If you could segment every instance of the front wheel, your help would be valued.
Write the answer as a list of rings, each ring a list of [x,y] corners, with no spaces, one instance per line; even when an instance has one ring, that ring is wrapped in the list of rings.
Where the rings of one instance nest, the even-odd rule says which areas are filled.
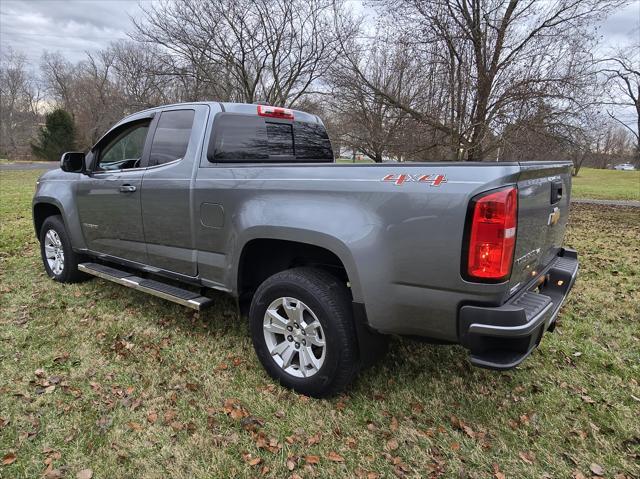
[[[320,269],[303,267],[279,272],[266,280],[258,289],[253,298],[250,311],[251,334],[257,356],[268,373],[283,385],[308,396],[323,397],[335,394],[343,390],[355,377],[359,369],[359,361],[356,336],[352,315],[351,302],[347,287],[332,275]]]
[[[68,283],[79,282],[90,277],[78,270],[78,263],[82,262],[82,257],[73,251],[71,244],[61,217],[57,215],[48,217],[43,223],[40,232],[40,247],[42,260],[46,271],[49,276],[56,281],[64,283]]]

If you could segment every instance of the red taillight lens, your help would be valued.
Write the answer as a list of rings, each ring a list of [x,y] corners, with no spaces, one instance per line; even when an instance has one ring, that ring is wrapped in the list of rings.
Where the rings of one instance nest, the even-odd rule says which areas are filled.
[[[469,239],[467,270],[468,275],[474,278],[485,280],[504,280],[510,276],[512,266],[516,235],[517,217],[517,190],[514,186],[492,192],[474,200],[472,220]]]
[[[262,105],[258,105],[257,112],[259,116],[276,118],[293,120],[294,116],[293,111],[290,109],[278,107]]]

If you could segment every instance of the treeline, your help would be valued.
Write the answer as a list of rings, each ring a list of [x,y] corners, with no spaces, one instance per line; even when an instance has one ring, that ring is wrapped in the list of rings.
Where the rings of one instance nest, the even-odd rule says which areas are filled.
[[[336,152],[347,156],[362,154],[374,160],[425,161],[460,160],[477,161],[571,159],[578,168],[583,164],[602,167],[627,161],[640,162],[638,131],[640,124],[640,46],[633,43],[606,57],[601,57],[595,23],[626,3],[620,0],[382,0],[369,6],[377,12],[376,22],[360,18],[344,4],[330,0],[173,0],[141,5],[145,13],[135,22],[128,41],[116,42],[74,65],[58,53],[46,53],[36,70],[16,50],[4,53],[0,75],[0,157],[25,158],[37,152],[36,138],[43,135],[43,114],[57,107],[71,114],[76,148],[90,147],[111,124],[130,112],[166,103],[207,100],[266,103],[317,112],[327,124]],[[624,107],[638,118],[634,125],[619,116]]]

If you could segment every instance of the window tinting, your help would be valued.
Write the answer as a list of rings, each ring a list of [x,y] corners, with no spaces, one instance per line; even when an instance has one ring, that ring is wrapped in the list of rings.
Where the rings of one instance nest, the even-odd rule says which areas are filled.
[[[292,125],[284,123],[273,123],[267,122],[266,124],[268,143],[268,151],[269,155],[280,156],[293,156],[294,154]]]
[[[149,128],[149,121],[143,123],[139,123],[119,134],[105,145],[101,152],[98,165],[98,169],[103,170],[117,170],[138,167],[143,153],[146,138]]]
[[[167,111],[162,113],[155,132],[151,148],[149,166],[157,165],[173,161],[184,157],[186,153],[191,133],[195,111],[193,110],[177,110],[173,111]]]
[[[229,113],[221,113],[216,118],[208,155],[209,161],[214,162],[287,162],[295,161],[304,162],[333,162],[333,154],[327,133],[322,125],[304,122],[284,122],[267,121],[260,116]]]
[[[295,146],[296,158],[300,160],[318,160],[333,161],[333,153],[330,141],[327,133],[324,127],[319,124],[300,122],[295,122]]]
[[[264,120],[258,116],[238,115],[226,115],[222,114],[215,122],[215,144],[214,161],[253,161],[268,160],[268,155],[266,147],[266,131],[264,127]]]

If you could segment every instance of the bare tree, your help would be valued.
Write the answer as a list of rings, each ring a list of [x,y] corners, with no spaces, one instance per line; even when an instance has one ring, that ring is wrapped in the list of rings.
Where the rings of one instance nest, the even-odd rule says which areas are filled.
[[[605,83],[610,87],[609,92],[610,98],[608,104],[616,109],[609,108],[607,112],[609,116],[632,134],[635,141],[635,149],[634,160],[640,166],[640,43],[631,45],[619,50],[615,56],[602,60],[607,66],[601,70],[605,76]],[[630,126],[622,117],[624,111],[633,110],[635,129]]]
[[[74,65],[67,61],[57,54],[44,54],[41,66],[48,90],[53,100],[72,114],[75,123],[77,127],[77,138],[79,147],[87,147],[92,145],[108,128],[112,124],[130,111],[123,93],[114,81],[115,67],[115,52],[111,49],[106,49],[93,54],[87,54],[87,59]]]
[[[111,73],[116,86],[123,96],[128,109],[143,109],[180,100],[173,83],[172,76],[166,74],[164,70],[164,64],[160,54],[154,46],[140,44],[128,41],[121,41],[111,45],[108,50],[113,57],[113,69]]]
[[[37,82],[33,77],[33,73],[28,71],[26,58],[9,48],[0,60],[0,155],[9,157],[13,159],[30,156],[29,142],[40,118],[42,92]]]
[[[367,78],[366,82],[360,80],[353,70],[346,70],[339,64],[332,68],[328,80],[332,87],[331,94],[327,96],[333,114],[337,120],[341,143],[365,154],[376,162],[382,162],[383,157],[401,156],[405,150],[401,142],[402,130],[407,125],[408,116],[406,112],[391,105],[379,94],[377,90],[393,91],[399,97],[409,93],[409,84],[405,79],[407,62],[403,50],[389,51],[384,42],[379,42],[366,54],[361,71]],[[369,83],[376,86],[375,90],[369,87]]]
[[[191,88],[191,99],[204,99],[212,96],[218,99],[253,103],[258,101],[287,106],[295,105],[312,87],[335,57],[337,53],[330,15],[332,2],[328,0],[219,0],[204,2],[193,0],[162,1],[144,8],[144,20],[134,20],[136,30],[133,36],[136,40],[161,47],[165,55],[165,64]]]
[[[576,92],[587,83],[589,57],[582,45],[590,45],[587,24],[623,2],[615,0],[446,0],[387,0],[386,11],[402,42],[412,47],[416,58],[427,70],[427,78],[434,79],[440,87],[439,104],[423,96],[417,96],[408,103],[382,88],[376,89],[388,102],[448,137],[453,158],[460,149],[467,160],[481,160],[491,156],[499,146],[501,130],[514,119],[522,106],[540,100],[547,100],[557,103],[564,109],[581,97]],[[356,61],[345,48],[344,55],[359,72]]]

